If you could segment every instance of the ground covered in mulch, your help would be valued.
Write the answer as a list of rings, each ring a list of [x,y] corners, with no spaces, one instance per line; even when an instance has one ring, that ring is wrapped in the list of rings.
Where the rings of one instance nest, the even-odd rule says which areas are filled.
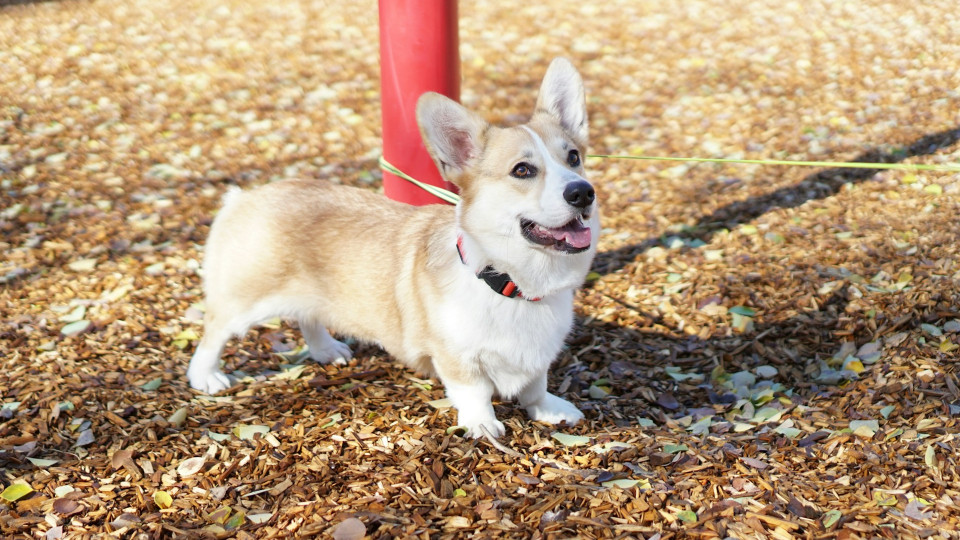
[[[960,368],[960,174],[588,160],[602,202],[604,232],[591,280],[577,298],[578,322],[550,380],[551,388],[586,411],[587,421],[573,428],[531,423],[509,403],[495,405],[509,432],[498,443],[462,439],[437,381],[419,379],[373,346],[362,346],[348,367],[321,367],[302,359],[299,331],[274,320],[228,346],[226,367],[249,382],[214,398],[189,390],[184,370],[203,327],[199,268],[208,227],[224,190],[296,175],[379,189],[379,86],[376,2],[75,0],[0,6],[0,533],[5,537],[49,538],[332,535],[339,538],[494,536],[513,537],[960,538]],[[960,21],[954,0],[909,2],[656,1],[626,0],[597,3],[462,2],[463,102],[496,122],[522,121],[532,108],[538,82],[552,56],[567,55],[581,68],[588,90],[593,153],[931,163],[960,162]]]

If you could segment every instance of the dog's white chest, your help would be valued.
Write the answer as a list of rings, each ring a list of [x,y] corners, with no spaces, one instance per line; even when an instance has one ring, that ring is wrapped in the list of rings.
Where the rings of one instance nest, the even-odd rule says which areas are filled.
[[[471,304],[458,303],[445,306],[442,320],[453,349],[459,352],[458,359],[467,367],[483,374],[493,382],[499,395],[505,398],[514,397],[534,379],[546,372],[559,353],[572,323],[572,291],[563,292],[538,302],[531,302],[523,299],[498,297],[485,290],[484,298]]]

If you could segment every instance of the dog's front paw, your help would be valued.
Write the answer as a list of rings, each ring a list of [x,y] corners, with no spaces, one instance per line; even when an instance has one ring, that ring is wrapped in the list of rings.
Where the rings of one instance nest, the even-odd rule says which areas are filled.
[[[525,408],[532,420],[546,422],[552,424],[557,424],[564,422],[570,425],[574,425],[584,418],[584,414],[574,405],[568,401],[547,392],[542,399]]]
[[[232,382],[229,376],[218,370],[211,372],[198,372],[188,370],[187,374],[191,387],[208,394],[215,394],[232,386]]]
[[[346,365],[352,356],[352,352],[349,346],[344,343],[329,337],[328,339],[319,344],[316,343],[308,344],[308,350],[311,357],[319,363],[324,364]]]
[[[479,419],[464,418],[461,414],[459,420],[459,425],[467,429],[465,436],[473,438],[483,438],[488,433],[495,438],[499,438],[505,434],[505,428],[504,424],[495,418]]]

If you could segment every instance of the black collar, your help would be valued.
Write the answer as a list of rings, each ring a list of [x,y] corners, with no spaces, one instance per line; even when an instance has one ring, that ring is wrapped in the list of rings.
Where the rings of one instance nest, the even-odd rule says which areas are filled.
[[[540,298],[528,298],[523,295],[516,284],[508,274],[498,272],[491,266],[487,266],[476,274],[477,278],[482,280],[493,290],[499,294],[511,298],[519,298],[535,302],[540,300]],[[466,262],[462,247],[463,239],[462,235],[458,235],[456,247],[459,256],[462,263],[466,265]]]

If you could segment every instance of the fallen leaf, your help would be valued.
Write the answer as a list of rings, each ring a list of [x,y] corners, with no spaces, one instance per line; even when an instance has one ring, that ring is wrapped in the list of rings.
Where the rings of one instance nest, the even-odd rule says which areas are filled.
[[[837,523],[842,516],[841,512],[837,510],[830,510],[824,514],[822,521],[823,526],[826,530],[830,528]]]
[[[769,379],[777,376],[778,371],[775,367],[768,365],[761,365],[754,369],[757,376],[765,379]]]
[[[889,418],[889,415],[895,410],[895,406],[893,405],[889,405],[880,409],[880,413],[883,417],[885,419]]]
[[[224,524],[229,517],[233,510],[228,506],[221,506],[221,507],[206,517],[207,520],[213,523],[220,524],[220,525]]]
[[[81,507],[75,500],[63,498],[58,498],[53,501],[53,509],[56,513],[68,516],[80,511]]]
[[[153,495],[153,499],[159,508],[164,509],[169,508],[173,505],[173,500],[171,495],[165,491],[156,491]]]
[[[30,485],[22,483],[14,483],[10,485],[0,493],[0,498],[9,502],[14,502],[33,492],[34,491]]]
[[[129,527],[141,522],[140,518],[134,514],[126,512],[119,515],[114,521],[110,523],[111,526],[117,529],[125,527]]]
[[[642,479],[616,479],[600,483],[602,486],[607,488],[616,487],[623,489],[629,489],[635,487],[646,490],[651,488],[650,480]]]
[[[255,425],[239,424],[234,427],[232,431],[235,436],[242,440],[253,440],[256,434],[264,435],[270,431],[269,426],[261,425]]]
[[[927,466],[934,469],[939,469],[939,462],[936,455],[934,446],[931,444],[926,447],[924,458],[924,461]]]
[[[917,499],[914,499],[909,501],[903,512],[909,518],[920,521],[930,519],[934,516],[930,513],[923,511],[921,504]]]
[[[678,519],[686,523],[693,523],[697,522],[698,518],[696,513],[689,510],[685,510],[678,513],[677,516]]]
[[[28,460],[36,466],[40,468],[46,468],[56,464],[60,460],[43,459],[37,458],[28,458]]]
[[[146,391],[154,391],[158,389],[161,385],[163,380],[160,376],[156,378],[151,380],[141,385],[140,388]]]
[[[441,409],[448,408],[452,407],[452,402],[447,398],[443,398],[437,400],[427,401],[428,404],[436,409]]]
[[[198,473],[203,467],[206,461],[204,457],[193,457],[181,461],[177,468],[177,472],[181,478],[189,477]]]
[[[333,540],[360,540],[366,536],[366,527],[363,522],[356,518],[349,518],[336,525],[332,533]]]
[[[87,429],[82,431],[76,441],[76,446],[82,447],[91,444],[96,440],[91,429]]]
[[[587,444],[591,441],[590,437],[572,435],[560,432],[555,432],[550,436],[565,446],[582,446]]]
[[[88,273],[93,271],[97,265],[97,258],[84,258],[69,263],[68,268],[74,272],[83,273]]]
[[[941,337],[943,334],[942,330],[938,327],[934,325],[927,323],[922,323],[920,326],[924,333],[934,337]]]
[[[72,322],[64,326],[61,330],[61,334],[67,337],[77,336],[89,330],[92,325],[92,322],[88,320],[77,320],[79,321]]]
[[[769,464],[754,458],[744,457],[740,460],[747,465],[761,471],[769,467]]]
[[[231,530],[236,529],[242,525],[245,521],[246,516],[244,512],[240,510],[236,510],[234,514],[225,522],[224,526],[227,530]]]
[[[872,438],[879,429],[879,424],[877,420],[854,420],[849,422],[849,427],[854,435],[867,438]]]
[[[591,385],[588,390],[588,393],[591,399],[603,399],[610,395],[611,391],[610,388],[605,386]]]

